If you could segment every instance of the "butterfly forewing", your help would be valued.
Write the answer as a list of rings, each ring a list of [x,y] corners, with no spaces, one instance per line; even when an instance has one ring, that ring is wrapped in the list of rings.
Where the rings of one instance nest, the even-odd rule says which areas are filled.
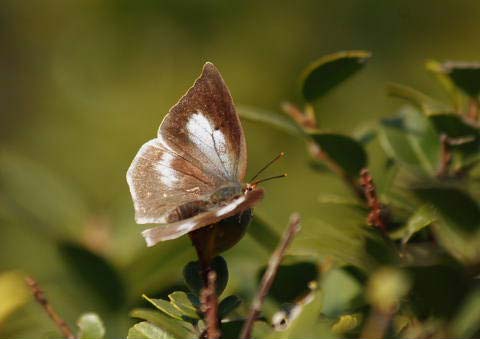
[[[134,203],[137,223],[167,223],[166,216],[179,205],[196,200],[206,200],[222,185],[243,180],[246,170],[246,146],[243,131],[230,94],[219,72],[211,63],[206,63],[201,74],[192,87],[169,112],[159,128],[158,137],[143,145],[128,170],[127,177]]]
[[[158,134],[160,138],[177,152],[193,163],[197,164],[207,173],[217,179],[219,184],[223,184],[227,181],[240,181],[244,179],[246,168],[246,146],[244,134],[229,91],[220,74],[213,64],[206,63],[200,76],[188,91],[170,111],[162,123]]]

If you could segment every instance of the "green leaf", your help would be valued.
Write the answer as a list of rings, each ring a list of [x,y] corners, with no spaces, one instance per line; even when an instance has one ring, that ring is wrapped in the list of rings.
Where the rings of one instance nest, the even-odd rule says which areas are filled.
[[[219,315],[220,319],[222,319],[237,308],[241,303],[242,302],[240,298],[235,295],[230,295],[222,300],[219,305]]]
[[[454,145],[450,146],[453,151],[462,155],[465,160],[471,157],[478,156],[480,147],[480,129],[470,123],[461,116],[457,114],[436,114],[429,117],[432,124],[439,133],[447,135],[450,139],[465,139],[466,141],[458,145]]]
[[[399,163],[415,171],[419,171],[432,176],[436,173],[439,164],[440,144],[440,137],[431,125],[428,119],[418,111],[407,108],[401,110],[398,117],[389,119],[384,119],[379,127],[379,138],[381,146],[388,155]]]
[[[191,323],[184,321],[173,319],[169,316],[164,313],[149,309],[134,309],[130,314],[131,317],[136,318],[147,321],[158,327],[162,328],[162,329],[176,338],[183,339],[189,339],[196,336],[196,335]]]
[[[323,152],[327,154],[328,158],[335,162],[346,174],[352,177],[358,177],[361,169],[367,166],[367,155],[362,145],[354,139],[343,135],[330,133],[316,132],[309,135],[315,143]]]
[[[305,132],[291,119],[287,116],[278,113],[274,113],[269,111],[257,108],[244,106],[239,106],[237,110],[241,118],[249,121],[267,124],[268,125],[293,136],[302,138],[305,137]]]
[[[302,83],[302,93],[307,102],[311,102],[323,96],[342,82],[363,68],[367,61],[370,57],[372,53],[365,51],[344,51],[327,55],[320,58],[307,67],[303,72],[301,77]]]
[[[163,331],[163,330],[156,326],[147,322],[142,322],[137,324],[130,328],[129,333],[128,331],[127,339],[175,339],[174,337]]]
[[[275,249],[280,240],[279,234],[274,230],[272,226],[267,223],[264,219],[255,214],[250,225],[249,226],[247,231],[250,236],[269,253],[272,253]]]
[[[199,295],[203,287],[203,281],[201,276],[201,272],[200,265],[198,261],[190,261],[184,266],[183,270],[183,274],[184,280],[187,286],[191,291],[197,295]]]
[[[459,88],[469,96],[473,98],[477,98],[480,92],[480,63],[474,62],[447,62],[443,64],[444,72],[449,76],[458,88]]]
[[[435,216],[430,206],[428,205],[423,205],[415,211],[413,215],[409,218],[405,226],[391,235],[392,238],[397,239],[401,238],[403,244],[406,244],[414,234],[428,226],[432,224],[435,220]]]
[[[323,300],[322,313],[330,317],[336,317],[346,312],[353,311],[364,303],[362,295],[363,287],[360,281],[350,272],[342,268],[331,270],[323,279],[322,284]]]
[[[200,265],[198,261],[193,261],[188,263],[184,267],[183,274],[185,282],[188,287],[195,295],[199,295],[201,290],[203,287],[203,282],[201,276],[201,270]],[[228,282],[228,278],[229,276],[227,264],[224,258],[219,255],[212,260],[211,267],[217,274],[216,289],[217,296],[221,295],[225,289]]]
[[[28,289],[25,283],[25,275],[17,271],[5,271],[0,274],[0,324],[10,317],[13,313],[26,304],[31,297],[31,293]]]
[[[291,338],[331,338],[335,337],[331,332],[328,324],[321,322],[319,318],[322,308],[322,297],[321,293],[317,291],[318,292],[313,292],[300,303],[294,306],[294,311],[290,312],[291,316],[288,320],[288,326],[283,332],[276,332],[274,338],[280,338],[284,339]]]
[[[388,83],[387,86],[387,92],[389,96],[391,96],[407,100],[411,104],[419,109],[427,115],[430,115],[434,113],[441,112],[449,110],[447,106],[439,103],[430,97],[423,93],[413,88],[404,85],[393,83]]]
[[[145,295],[141,296],[154,306],[159,310],[161,311],[172,318],[179,320],[183,320],[183,315],[181,311],[173,306],[170,302],[167,301],[162,299],[158,299],[150,298]]]
[[[79,328],[79,332],[77,336],[80,339],[102,339],[105,334],[105,328],[103,323],[99,316],[95,313],[85,313],[78,319],[77,324]]]
[[[168,295],[169,298],[172,305],[180,311],[183,315],[193,319],[200,319],[197,308],[199,307],[198,297],[196,301],[195,298],[197,298],[192,295],[188,295],[186,292],[177,291]],[[196,305],[192,301],[193,299]]]
[[[456,311],[464,299],[468,289],[468,279],[463,268],[458,265],[451,265],[416,266],[414,267],[406,267],[405,269],[411,281],[411,289],[409,295],[409,304],[416,316],[422,319],[433,317],[449,318],[454,315]]]
[[[433,60],[428,60],[425,65],[426,69],[434,75],[436,79],[449,95],[452,103],[454,107],[454,111],[459,112],[462,107],[463,103],[461,94],[456,87],[452,80],[449,76],[445,74],[442,64],[440,62]]]
[[[310,292],[309,284],[313,281],[316,282],[319,276],[319,272],[316,263],[303,261],[286,264],[284,260],[284,264],[280,266],[276,277],[269,291],[269,296],[275,299],[279,304],[287,303],[291,303],[304,296]],[[257,275],[257,281],[260,281],[266,271],[266,267],[263,267]],[[295,280],[291,278],[295,276]]]
[[[467,296],[465,301],[460,310],[451,323],[451,333],[452,337],[461,338],[473,338],[476,333],[480,330],[480,288],[477,288]]]
[[[86,248],[78,244],[71,242],[60,242],[58,248],[61,256],[68,268],[76,277],[79,281],[84,283],[109,310],[116,310],[124,305],[126,301],[126,292],[124,282],[114,266],[106,259],[92,252]]]
[[[346,337],[345,334],[357,328],[362,322],[362,315],[360,314],[348,314],[340,316],[339,320],[332,326],[331,331],[335,334],[340,336],[341,337]]]
[[[386,264],[392,264],[398,262],[398,257],[393,246],[385,241],[377,230],[365,225],[366,216],[362,218],[352,216],[349,210],[343,208],[336,211],[329,217],[333,220],[326,221],[315,219],[305,219],[302,224],[302,231],[297,236],[291,247],[290,253],[296,255],[314,256],[320,259],[327,257],[331,257],[340,264],[350,264],[358,267],[363,270],[368,271],[373,269],[379,265]]]
[[[430,187],[428,188],[418,188],[414,190],[415,194],[425,202],[430,204],[435,210],[436,221],[434,225],[433,230],[440,244],[451,254],[458,259],[468,264],[474,264],[480,262],[480,208],[477,202],[468,194],[456,188],[444,187]]]

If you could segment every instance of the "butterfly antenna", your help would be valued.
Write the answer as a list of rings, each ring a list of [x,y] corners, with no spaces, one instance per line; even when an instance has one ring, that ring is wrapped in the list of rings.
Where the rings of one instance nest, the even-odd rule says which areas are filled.
[[[273,159],[269,162],[256,173],[256,174],[248,181],[251,182],[256,179],[259,175],[271,165],[284,156],[286,155],[284,154],[286,153],[282,152]]]
[[[265,178],[264,179],[260,179],[254,182],[250,183],[250,186],[254,187],[260,183],[274,179],[283,178],[283,177],[287,177],[287,173],[285,173],[283,174],[274,176]]]

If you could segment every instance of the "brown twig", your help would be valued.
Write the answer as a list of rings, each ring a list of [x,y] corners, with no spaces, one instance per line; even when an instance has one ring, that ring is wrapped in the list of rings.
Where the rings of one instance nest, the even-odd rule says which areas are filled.
[[[297,106],[289,102],[285,102],[281,104],[282,110],[294,120],[298,124],[303,128],[308,129],[317,129],[317,124],[314,112],[310,109],[307,108],[306,112],[302,112]]]
[[[25,280],[27,284],[30,288],[36,300],[43,308],[47,314],[58,328],[64,337],[68,339],[75,339],[75,336],[70,328],[66,322],[59,315],[51,305],[46,298],[43,291],[39,286],[37,281],[31,277],[27,277]]]
[[[208,282],[207,287],[202,290],[201,295],[201,309],[205,316],[205,321],[207,326],[206,333],[208,339],[216,339],[220,338],[221,334],[219,327],[218,306],[218,300],[215,289],[216,289],[216,272],[211,270],[208,274]]]
[[[385,335],[391,322],[394,315],[394,311],[389,312],[381,311],[375,308],[374,308],[371,315],[367,320],[364,328],[360,337],[360,338],[371,339],[376,339],[383,338]]]
[[[437,177],[444,177],[448,175],[449,169],[452,162],[452,154],[450,149],[450,145],[449,138],[446,134],[442,134],[440,137],[441,146],[440,153],[440,164],[439,168],[437,172]]]
[[[453,157],[452,151],[451,147],[463,145],[467,143],[473,142],[475,140],[475,136],[468,136],[457,138],[453,138],[449,137],[445,134],[442,134],[440,138],[441,138],[441,147],[440,164],[439,168],[437,172],[437,177],[442,178],[447,177],[452,174],[450,172],[450,167],[452,163]],[[453,176],[457,177],[461,177],[465,175],[471,169],[468,165],[463,167],[459,168],[454,171]],[[475,165],[474,163],[470,165]]]
[[[480,101],[476,98],[471,98],[469,104],[468,118],[475,122],[477,122],[479,117],[480,105]]]
[[[247,318],[241,332],[240,339],[250,339],[254,323],[260,314],[262,306],[275,278],[282,260],[288,247],[291,243],[293,239],[300,229],[300,217],[296,212],[290,217],[290,221],[289,225],[276,249],[270,259],[267,269],[262,278],[258,292],[253,301]]]
[[[323,162],[327,166],[329,170],[336,174],[344,181],[347,186],[351,188],[354,193],[359,199],[363,200],[364,197],[361,189],[357,184],[355,179],[349,175],[326,153],[314,142],[311,141],[307,143],[308,150],[313,157]],[[317,123],[313,106],[309,105],[306,106],[304,111],[300,110],[297,106],[288,102],[286,102],[281,105],[282,110],[287,114],[303,129],[307,131],[309,130],[313,131],[319,128]]]
[[[370,209],[370,212],[368,216],[368,223],[377,227],[384,233],[387,231],[387,225],[383,217],[382,212],[382,205],[378,198],[373,180],[368,170],[366,168],[361,171],[361,183],[367,203]]]

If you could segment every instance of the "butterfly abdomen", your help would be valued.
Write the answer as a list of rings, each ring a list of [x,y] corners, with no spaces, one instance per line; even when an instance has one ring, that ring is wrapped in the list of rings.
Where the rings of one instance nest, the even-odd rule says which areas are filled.
[[[166,222],[170,223],[186,219],[194,216],[206,210],[207,202],[200,200],[196,201],[192,201],[178,206],[168,214]]]

